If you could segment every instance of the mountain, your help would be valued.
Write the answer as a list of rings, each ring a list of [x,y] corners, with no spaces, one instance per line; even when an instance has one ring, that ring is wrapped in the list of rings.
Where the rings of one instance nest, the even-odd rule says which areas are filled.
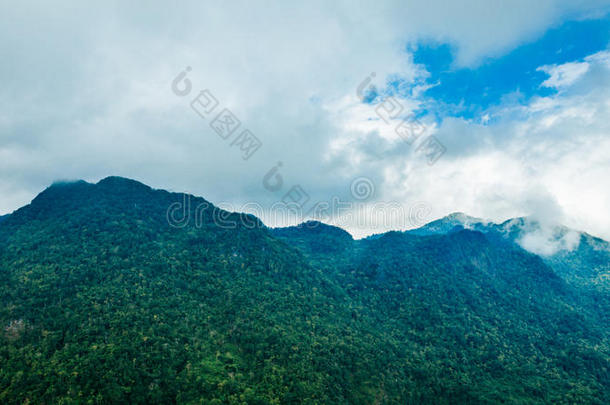
[[[492,238],[508,240],[533,253],[537,254],[563,278],[568,282],[582,287],[586,287],[610,293],[610,243],[599,238],[594,237],[586,233],[573,230],[561,225],[550,223],[544,223],[533,218],[519,218],[511,219],[499,224],[467,216],[461,213],[455,213],[448,216],[429,223],[420,228],[407,232],[418,235],[445,234],[456,228],[473,229],[487,234]]]
[[[409,231],[409,233],[417,235],[427,235],[448,233],[457,227],[462,228],[478,230],[484,230],[487,222],[479,218],[472,217],[460,212],[455,212],[443,218],[430,222],[419,228]]]
[[[287,243],[297,247],[301,250],[312,254],[327,255],[327,254],[338,253],[343,251],[353,244],[353,239],[351,235],[343,229],[322,223],[318,221],[308,221],[293,227],[280,228],[270,229],[271,234],[278,238],[286,241]]]
[[[294,227],[269,229],[253,216],[224,212],[205,199],[151,188],[133,180],[111,177],[94,184],[79,182],[55,184],[0,223],[0,403],[176,403],[245,404],[290,403],[401,404],[500,403],[605,403],[610,394],[610,333],[604,290],[591,292],[559,275],[546,261],[510,240],[493,233],[452,226],[448,232],[408,233],[390,232],[371,239],[355,240],[342,229],[312,221]],[[184,221],[173,222],[176,211]]]
[[[0,215],[0,222],[1,222],[9,217],[9,214],[5,215]]]

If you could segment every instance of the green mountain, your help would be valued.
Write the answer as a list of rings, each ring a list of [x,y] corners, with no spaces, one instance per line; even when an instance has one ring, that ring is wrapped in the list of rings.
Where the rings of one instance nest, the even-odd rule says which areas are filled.
[[[610,243],[583,232],[576,231],[557,224],[543,223],[533,218],[519,218],[511,219],[499,224],[467,216],[461,213],[455,213],[408,232],[417,235],[445,234],[457,227],[475,230],[488,234],[491,238],[500,239],[506,239],[541,257],[559,275],[568,282],[575,285],[601,291],[605,293],[610,293]]]
[[[463,213],[457,212],[445,217],[428,223],[421,227],[413,230],[408,231],[410,234],[421,235],[446,234],[452,231],[456,227],[483,231],[487,230],[486,226],[489,222],[479,218],[469,216]]]
[[[339,404],[562,403],[605,404],[610,396],[610,328],[604,306],[608,295],[602,290],[591,291],[560,276],[547,262],[505,237],[453,226],[448,232],[424,235],[394,232],[358,241],[341,229],[315,222],[282,229],[269,229],[251,215],[224,212],[205,199],[153,189],[133,180],[111,177],[94,184],[82,182],[55,184],[0,223],[0,403],[145,403],[232,404],[335,403]],[[185,221],[167,221],[176,212]]]

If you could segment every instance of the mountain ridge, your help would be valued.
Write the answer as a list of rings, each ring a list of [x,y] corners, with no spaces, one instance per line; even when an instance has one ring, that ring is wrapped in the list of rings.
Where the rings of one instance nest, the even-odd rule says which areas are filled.
[[[471,216],[462,212],[457,211],[431,221],[419,227],[405,231],[409,233],[420,234],[446,233],[456,226],[461,226],[467,229],[473,226],[475,230],[479,230],[485,225],[508,230],[512,226],[519,228],[518,224],[539,223],[534,217],[520,217],[510,218],[500,222],[493,221]],[[53,183],[32,200],[32,203],[39,197],[53,190],[65,187],[82,187],[100,186],[104,189],[111,190],[133,191],[137,190],[184,195],[205,201],[205,198],[196,196],[185,192],[171,192],[161,189],[155,189],[139,181],[125,177],[113,175],[103,178],[96,183],[92,183],[82,180],[58,181]],[[349,234],[350,233],[341,227],[315,220],[306,220],[298,224],[281,227],[269,227],[277,230],[298,227],[314,228],[318,226],[336,228]],[[577,232],[595,240],[606,242],[603,238],[591,235],[583,231],[571,229],[563,225],[557,223],[552,225],[565,231]],[[365,237],[369,238],[395,231],[401,232],[397,229]],[[7,214],[0,217],[5,219],[11,214]]]
[[[341,228],[314,222],[278,229],[245,222],[242,214],[224,212],[202,198],[176,193],[156,190],[128,179],[114,178],[94,184],[79,182],[52,186],[0,224],[0,401],[4,403],[75,402],[84,397],[107,403],[442,403],[603,403],[610,393],[610,344],[608,340],[608,294],[567,282],[548,263],[509,240],[476,230],[460,229],[425,236],[394,231],[376,238],[355,240]],[[178,224],[168,222],[168,209],[175,206],[188,221]]]

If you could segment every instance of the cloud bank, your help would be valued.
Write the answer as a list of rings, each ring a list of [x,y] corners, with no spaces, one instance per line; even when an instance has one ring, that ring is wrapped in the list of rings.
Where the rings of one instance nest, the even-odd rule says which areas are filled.
[[[557,219],[610,240],[608,174],[609,131],[608,53],[600,52],[570,64],[539,67],[549,77],[543,84],[560,90],[553,96],[538,98],[525,105],[512,102],[509,94],[505,103],[488,112],[489,122],[450,117],[421,116],[427,130],[446,146],[447,152],[433,167],[376,114],[376,104],[361,103],[355,89],[373,71],[378,88],[394,76],[416,87],[400,100],[409,113],[425,101],[419,79],[426,75],[425,67],[414,64],[409,44],[430,40],[452,43],[457,51],[454,65],[474,68],[533,39],[566,19],[596,18],[608,11],[606,1],[517,1],[504,5],[475,0],[458,5],[444,1],[367,3],[361,2],[317,2],[300,5],[281,2],[184,3],[170,7],[160,2],[149,2],[145,7],[116,2],[91,3],[61,2],[47,6],[27,1],[0,6],[0,47],[2,54],[0,100],[0,212],[7,213],[29,202],[40,190],[59,178],[95,181],[112,174],[131,177],[153,186],[201,195],[213,202],[226,202],[238,206],[253,202],[269,208],[296,184],[306,191],[311,202],[338,198],[353,202],[350,186],[355,178],[367,177],[376,188],[363,211],[380,202],[399,202],[407,212],[425,202],[430,219],[457,211],[494,219],[531,214],[542,199],[557,206]],[[209,127],[210,119],[202,119],[188,106],[193,97],[179,97],[171,92],[171,82],[188,66],[194,94],[206,88],[264,144],[248,161]],[[373,224],[341,223],[356,236],[413,226],[406,220]],[[283,189],[273,192],[264,187],[262,179],[280,161]]]

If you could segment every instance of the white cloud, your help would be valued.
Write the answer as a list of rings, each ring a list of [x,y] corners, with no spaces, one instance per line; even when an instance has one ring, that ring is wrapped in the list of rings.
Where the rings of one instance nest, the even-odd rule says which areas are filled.
[[[580,240],[580,233],[573,231],[569,231],[563,234],[558,235],[555,231],[554,233],[552,227],[543,227],[526,233],[516,242],[525,249],[533,253],[544,256],[550,256],[555,254],[560,251],[571,251],[578,247]]]
[[[607,97],[590,80],[603,82],[607,71],[595,58],[584,61],[591,67],[572,83],[581,90],[531,104],[516,122],[508,119],[487,127],[456,119],[447,119],[439,129],[429,118],[423,121],[449,148],[446,157],[430,168],[413,149],[397,138],[390,127],[375,119],[373,108],[357,102],[356,87],[373,71],[380,82],[389,74],[398,74],[409,82],[422,73],[405,51],[407,43],[427,37],[456,44],[458,65],[475,65],[488,57],[499,55],[536,36],[568,16],[578,18],[607,6],[599,1],[519,1],[503,4],[485,1],[453,2],[434,0],[423,2],[324,2],[308,3],[282,2],[182,3],[179,7],[153,1],[141,6],[118,2],[58,2],[48,6],[33,2],[3,3],[0,7],[0,48],[2,52],[0,99],[0,212],[9,212],[26,203],[54,179],[81,178],[94,181],[111,174],[133,177],[155,187],[186,191],[219,201],[241,204],[253,200],[267,206],[281,198],[290,185],[299,184],[317,201],[337,195],[348,199],[351,179],[365,174],[376,182],[377,199],[401,201],[408,208],[426,200],[434,208],[430,217],[458,210],[491,218],[523,213],[528,207],[526,200],[540,188],[547,188],[576,224],[597,233],[610,225],[603,213],[609,199],[598,183],[607,172]],[[189,64],[193,69],[189,76],[195,90],[207,88],[264,142],[262,150],[249,161],[242,161],[237,150],[218,137],[187,105],[193,96],[181,100],[169,91],[172,79]],[[262,177],[278,161],[283,161],[284,191],[271,194],[261,186]],[[409,110],[418,100],[402,100]],[[590,198],[585,205],[576,201],[583,194]],[[407,226],[397,221],[394,228]]]
[[[456,211],[499,221],[507,218],[531,215],[543,222],[562,223],[572,228],[586,231],[610,240],[610,217],[606,208],[610,205],[610,189],[607,182],[610,177],[610,86],[610,66],[606,64],[605,51],[587,58],[590,68],[581,79],[554,96],[535,99],[525,107],[507,106],[494,112],[496,120],[492,124],[485,126],[462,119],[446,119],[434,134],[447,145],[448,153],[435,166],[417,165],[411,161],[393,165],[394,171],[402,176],[388,178],[385,188],[394,190],[392,198],[401,201],[428,201],[434,209],[430,217],[440,217]],[[536,250],[535,243],[548,239],[546,235],[533,234],[524,243]]]
[[[566,63],[561,65],[543,66],[538,69],[548,74],[550,77],[541,84],[545,87],[550,87],[558,89],[571,85],[586,73],[589,68],[589,64],[585,62],[574,62],[572,63]]]

